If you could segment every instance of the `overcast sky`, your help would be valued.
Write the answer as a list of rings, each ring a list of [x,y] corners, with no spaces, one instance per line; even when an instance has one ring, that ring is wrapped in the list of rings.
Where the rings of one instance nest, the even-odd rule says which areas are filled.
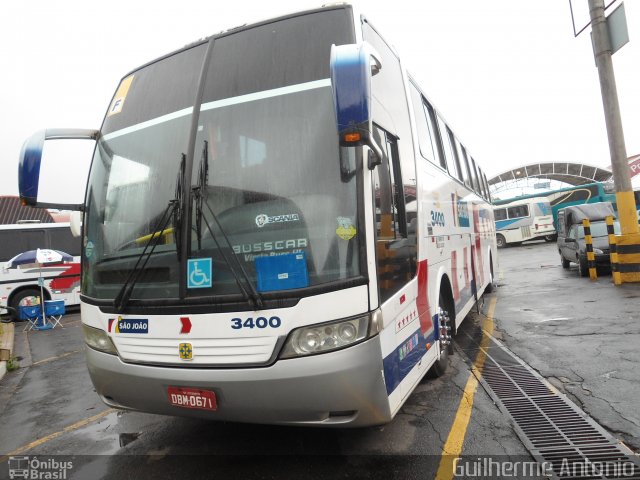
[[[487,2],[475,0],[369,0],[356,3],[397,50],[416,79],[489,176],[525,164],[541,161],[576,161],[607,168],[610,163],[599,85],[588,30],[574,39],[568,0],[495,0]],[[136,67],[195,40],[232,27],[299,10],[320,6],[323,2],[310,0],[154,1],[19,0],[4,3],[0,26],[0,101],[3,109],[0,143],[0,194],[17,194],[17,160],[23,140],[36,130],[55,127],[99,128],[106,109],[121,77]],[[640,154],[640,0],[628,0],[625,5],[631,41],[613,57],[628,155]],[[85,180],[77,178],[79,169],[60,167],[59,186],[66,190],[83,190]],[[588,21],[587,0],[572,0],[580,23]]]

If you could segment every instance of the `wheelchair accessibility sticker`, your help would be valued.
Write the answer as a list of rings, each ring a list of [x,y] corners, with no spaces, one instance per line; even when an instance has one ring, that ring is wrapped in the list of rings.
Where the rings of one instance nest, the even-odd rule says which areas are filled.
[[[188,259],[188,271],[187,288],[212,288],[212,258],[198,258],[196,259]]]

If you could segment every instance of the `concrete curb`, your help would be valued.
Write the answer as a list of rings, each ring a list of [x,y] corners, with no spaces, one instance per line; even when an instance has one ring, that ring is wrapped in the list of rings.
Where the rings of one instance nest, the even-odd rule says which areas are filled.
[[[3,332],[0,338],[0,346],[4,345],[9,351],[9,358],[11,358],[11,353],[13,352],[15,328],[13,323],[3,323],[2,326]],[[7,371],[7,362],[7,360],[0,361],[0,382]]]

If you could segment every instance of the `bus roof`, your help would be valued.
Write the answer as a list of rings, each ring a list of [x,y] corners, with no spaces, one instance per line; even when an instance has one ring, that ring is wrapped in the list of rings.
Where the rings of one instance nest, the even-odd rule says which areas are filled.
[[[523,204],[540,203],[549,203],[549,199],[544,196],[524,196],[526,197],[521,197],[507,201],[507,200],[503,201],[495,202],[493,207],[494,209],[501,208],[509,207]]]
[[[605,193],[614,193],[612,192],[608,192],[604,183],[600,182],[594,182],[592,183],[579,185],[566,187],[559,189],[549,190],[542,192],[531,194],[523,195],[506,199],[502,199],[494,200],[493,205],[503,205],[517,200],[524,199],[534,198],[539,197],[545,197],[551,194],[561,192],[570,191],[578,189],[583,188],[594,186],[600,187],[604,189]]]

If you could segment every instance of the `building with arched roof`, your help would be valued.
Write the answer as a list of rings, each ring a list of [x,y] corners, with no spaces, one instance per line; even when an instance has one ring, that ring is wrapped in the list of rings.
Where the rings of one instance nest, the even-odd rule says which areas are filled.
[[[552,181],[559,183],[558,188],[569,185],[575,186],[598,182],[612,182],[612,170],[580,163],[566,162],[545,162],[526,165],[506,171],[488,180],[492,196],[500,196],[510,190],[527,188],[532,190],[539,189],[549,190]]]

